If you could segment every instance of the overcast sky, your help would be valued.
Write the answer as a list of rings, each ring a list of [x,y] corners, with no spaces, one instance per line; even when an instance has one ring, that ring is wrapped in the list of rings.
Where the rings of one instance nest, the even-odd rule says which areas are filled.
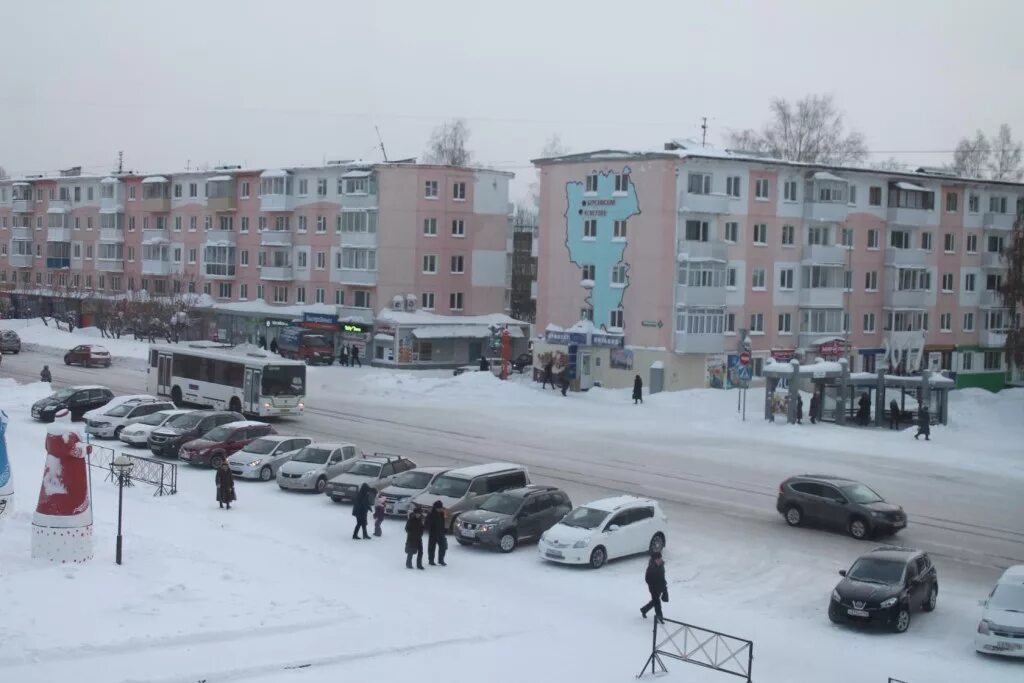
[[[554,133],[573,151],[604,148],[658,149],[667,138],[699,136],[701,116],[708,116],[710,142],[721,144],[726,130],[762,125],[772,96],[796,98],[809,93],[833,93],[851,125],[865,133],[869,149],[913,163],[943,163],[950,154],[924,154],[925,150],[951,150],[960,136],[1010,123],[1018,136],[1024,135],[1024,52],[1018,35],[1024,22],[1023,2],[920,0],[839,2],[803,1],[740,2],[515,0],[503,3],[483,1],[341,0],[175,0],[171,2],[38,0],[30,3],[6,3],[3,12],[5,66],[0,77],[3,129],[0,162],[11,174],[47,172],[81,163],[89,173],[110,171],[121,149],[131,170],[168,172],[199,164],[296,165],[341,158],[380,159],[374,125],[379,126],[390,158],[421,156],[432,128],[446,118],[464,116],[472,129],[470,146],[479,162],[517,172],[516,195],[523,193],[533,174],[528,162]]]

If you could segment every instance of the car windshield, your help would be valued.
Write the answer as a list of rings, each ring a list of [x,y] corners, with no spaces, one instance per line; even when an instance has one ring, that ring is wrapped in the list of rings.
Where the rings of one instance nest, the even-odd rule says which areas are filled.
[[[127,415],[136,406],[133,404],[121,404],[106,412],[105,415],[113,417],[122,417]]]
[[[220,442],[225,440],[230,437],[234,430],[235,429],[224,426],[214,428],[201,437],[205,440]]]
[[[396,487],[412,489],[423,489],[427,487],[430,482],[432,476],[429,472],[408,471],[400,475],[394,479],[393,483]]]
[[[381,470],[381,464],[377,463],[360,462],[353,466],[349,471],[350,474],[368,477],[378,477]]]
[[[308,334],[304,336],[305,343],[311,347],[325,348],[329,346],[326,338],[322,335],[316,335]]]
[[[480,510],[502,514],[511,515],[517,511],[523,499],[521,497],[500,493],[489,495],[479,508]]]
[[[137,424],[141,424],[153,426],[157,426],[162,425],[166,420],[167,422],[169,416],[165,413],[157,412],[146,416],[138,420]]]
[[[271,453],[280,441],[265,439],[257,439],[245,446],[245,451],[249,453],[263,455]]]
[[[262,393],[266,396],[303,396],[305,392],[306,366],[292,366],[269,365],[264,368],[262,376]]]
[[[204,416],[200,413],[183,413],[172,418],[168,421],[167,426],[184,429],[191,429],[198,425]]]
[[[429,488],[428,493],[435,495],[456,498],[462,498],[468,490],[471,482],[467,479],[451,476],[439,476]]]
[[[574,510],[561,521],[562,525],[587,529],[592,529],[596,528],[608,517],[609,513],[605,511],[585,507],[581,507]]]
[[[847,575],[850,579],[863,582],[890,585],[901,584],[905,565],[900,561],[868,557],[858,559]]]
[[[75,389],[64,389],[52,394],[49,398],[52,400],[65,400],[71,397],[75,393]]]
[[[995,589],[989,601],[988,607],[996,609],[1024,613],[1024,585],[1004,584],[999,584]]]
[[[328,449],[308,447],[304,447],[293,460],[299,462],[317,464],[325,464],[332,451]]]
[[[868,487],[862,484],[855,484],[841,488],[843,493],[850,501],[860,504],[865,504],[884,501],[878,494]]]

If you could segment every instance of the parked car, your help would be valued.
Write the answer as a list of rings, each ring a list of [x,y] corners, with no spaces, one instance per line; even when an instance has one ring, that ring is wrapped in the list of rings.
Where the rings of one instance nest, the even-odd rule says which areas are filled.
[[[978,626],[975,641],[976,650],[981,653],[994,654],[1016,657],[1024,657],[1024,565],[1015,565],[1006,569],[987,599],[980,604],[985,608]]]
[[[447,528],[451,530],[459,515],[475,508],[487,494],[515,488],[520,488],[530,483],[528,472],[524,466],[508,463],[492,463],[453,469],[436,478],[427,490],[413,498],[411,503],[421,510],[426,512],[438,499],[443,503]]]
[[[223,424],[214,428],[199,438],[184,443],[179,450],[178,458],[193,465],[209,466],[217,468],[231,455],[240,450],[254,440],[264,436],[276,434],[276,430],[267,423],[243,420]]]
[[[94,366],[110,367],[111,363],[111,355],[107,349],[98,345],[79,345],[66,352],[64,356],[64,361],[66,365],[79,364],[85,367]]]
[[[113,396],[107,403],[83,413],[83,418],[87,421],[98,417],[115,407],[124,403],[137,402],[148,400],[154,401],[159,399],[157,397],[146,394],[138,394],[134,395],[127,395]]]
[[[167,400],[161,399],[144,398],[121,403],[111,408],[97,412],[91,411],[92,415],[86,421],[86,433],[103,438],[119,438],[121,432],[131,419],[144,417],[163,410],[173,410],[175,407],[173,403]]]
[[[417,466],[412,460],[398,456],[376,455],[369,457],[362,457],[343,473],[330,479],[327,484],[325,492],[335,503],[354,500],[361,484],[366,483],[375,491],[379,491],[389,486],[396,475],[403,472],[412,470]]]
[[[280,435],[268,435],[254,440],[240,450],[228,457],[229,466],[233,474],[244,479],[256,479],[268,481],[276,476],[280,467],[306,446],[313,442],[311,438]]]
[[[304,361],[308,364],[321,364],[332,365],[335,359],[334,348],[323,332],[296,326],[282,328],[278,333],[277,340],[278,352],[282,357]]]
[[[522,541],[537,539],[573,509],[568,495],[554,486],[529,485],[525,487],[492,494],[484,499],[477,509],[462,514],[455,523],[454,534],[457,541],[462,545],[482,544],[509,553]]]
[[[19,335],[13,330],[0,330],[0,353],[5,353],[16,354],[20,353],[21,347],[21,341]]]
[[[528,368],[532,368],[533,364],[533,355],[529,352],[525,352],[518,355],[511,363],[513,370],[519,373],[523,373]]]
[[[152,430],[147,440],[147,444],[152,452],[158,456],[178,458],[180,448],[185,443],[201,437],[216,427],[232,422],[244,420],[241,414],[229,411],[196,410],[188,413],[174,417],[162,426]]]
[[[34,403],[31,408],[31,414],[33,419],[43,422],[54,422],[56,412],[66,409],[70,412],[71,421],[81,420],[84,414],[88,411],[106,404],[114,397],[113,393],[110,389],[100,386],[76,386],[59,390],[51,395]]]
[[[849,571],[840,569],[839,573],[843,578],[832,592],[828,612],[830,620],[834,623],[846,623],[858,625],[887,627],[898,633],[905,632],[909,626],[913,609],[935,610],[939,588],[936,569],[926,553],[913,549],[894,546],[883,546],[866,553],[856,560]]]
[[[419,467],[397,475],[388,486],[379,491],[378,498],[384,502],[386,515],[393,516],[407,516],[410,508],[412,498],[426,490],[438,477],[452,469],[447,467]]]
[[[825,475],[802,475],[790,478],[780,484],[776,508],[790,526],[798,526],[807,523],[844,530],[857,539],[865,539],[874,535],[893,534],[906,527],[907,517],[902,507],[887,502],[877,493],[862,483],[841,477]]]
[[[588,564],[593,568],[600,568],[608,560],[646,552],[661,552],[666,544],[667,518],[656,501],[629,496],[620,496],[595,501],[575,509],[541,536],[538,548],[540,556],[545,560],[568,564]]]
[[[314,491],[320,494],[325,490],[329,479],[342,473],[357,462],[357,447],[350,443],[317,443],[309,444],[279,468],[277,483],[281,489]]]
[[[119,439],[130,446],[146,447],[149,436],[153,430],[164,425],[177,416],[195,411],[184,409],[168,409],[159,411],[143,417],[130,419],[120,432]]]

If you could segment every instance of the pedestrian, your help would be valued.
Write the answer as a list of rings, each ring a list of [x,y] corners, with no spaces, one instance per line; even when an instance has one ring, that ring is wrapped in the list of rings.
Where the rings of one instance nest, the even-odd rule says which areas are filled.
[[[482,372],[489,371],[490,365],[488,361],[485,357],[481,356],[479,362],[479,370]]]
[[[863,392],[858,402],[859,409],[858,410],[858,419],[861,426],[868,426],[870,419],[870,399],[867,392]]]
[[[567,395],[567,392],[570,384],[568,375],[568,371],[563,371],[560,375],[560,379],[561,393],[563,397]]]
[[[41,382],[48,383],[52,383],[52,377],[48,365],[44,365],[40,373],[40,378]]]
[[[553,374],[553,360],[549,359],[543,366],[543,378],[542,389],[547,387],[549,383],[553,389],[556,389]]]
[[[273,353],[278,353],[278,345],[276,341],[276,339],[270,341],[270,351]]]
[[[811,424],[815,424],[818,417],[819,403],[819,397],[817,392],[813,392],[811,397],[809,409],[810,409],[809,417]]]
[[[656,620],[660,623],[664,623],[661,601],[668,601],[667,585],[665,575],[664,561],[660,552],[655,551],[651,554],[645,575],[645,579],[651,599],[640,610],[643,618],[647,619],[647,614],[652,608],[655,612]]]
[[[216,472],[215,481],[217,489],[217,499],[220,508],[230,509],[231,502],[236,500],[233,476],[226,461],[223,461]]]
[[[267,341],[265,335],[260,335],[259,338],[259,347],[265,350],[267,347]]]
[[[641,376],[636,374],[634,380],[632,396],[635,405],[638,403],[643,404],[642,392],[643,384]]]
[[[918,415],[918,429],[915,435],[915,441],[922,435],[925,436],[926,441],[930,441],[930,416],[928,407],[926,405],[922,405],[919,410]]]
[[[889,419],[890,429],[893,430],[897,429],[899,418],[899,414],[900,412],[898,404],[896,400],[892,399],[889,404]]]
[[[423,555],[423,544],[422,537],[424,526],[423,519],[420,512],[415,508],[411,508],[405,528],[406,534],[405,552],[407,556],[406,566],[409,570],[413,568],[412,561],[413,555],[416,555],[417,564],[416,568],[421,570],[425,569],[422,563]]]
[[[339,355],[339,365],[344,366],[349,366],[349,360],[347,347],[343,345],[340,350]]]
[[[445,514],[442,501],[436,500],[426,518],[426,526],[428,534],[428,561],[431,566],[435,565],[435,551],[437,551],[438,565],[447,566],[445,560],[447,549]]]
[[[367,515],[371,511],[373,491],[365,481],[360,486],[353,504],[352,515],[356,518],[356,522],[353,532],[352,540],[358,540],[360,529],[362,532],[362,539],[370,539],[367,529]]]
[[[797,424],[802,424],[803,410],[803,405],[802,396],[798,395],[797,410]]]
[[[374,536],[379,537],[382,535],[382,523],[385,517],[385,504],[383,496],[378,495],[375,503],[373,517],[375,523]]]
[[[350,356],[351,358],[351,365],[354,366],[359,365],[357,366],[361,367],[361,362],[359,356],[359,351],[358,347],[352,343]]]

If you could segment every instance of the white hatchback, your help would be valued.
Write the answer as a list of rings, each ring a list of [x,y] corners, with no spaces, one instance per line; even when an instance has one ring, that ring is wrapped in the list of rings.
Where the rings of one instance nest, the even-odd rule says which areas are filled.
[[[981,603],[985,608],[975,636],[975,645],[977,652],[1024,658],[1024,565],[1015,565],[1008,568],[997,582],[990,596]]]
[[[280,435],[269,435],[254,440],[228,458],[227,461],[233,474],[244,479],[257,479],[268,482],[277,475],[279,469],[302,449],[312,443],[312,438]]]
[[[179,415],[195,412],[188,409],[168,409],[159,411],[143,417],[130,419],[121,430],[119,434],[119,440],[131,446],[146,447],[149,435],[155,429],[164,425],[170,420]]]
[[[538,545],[538,552],[543,559],[564,564],[588,564],[595,569],[604,565],[606,560],[649,552],[660,552],[666,545],[667,518],[656,501],[632,496],[619,496],[591,502],[575,509],[542,535]]]
[[[146,397],[136,397],[111,407],[104,407],[98,415],[91,411],[91,415],[86,418],[86,432],[91,435],[103,438],[119,438],[123,428],[133,420],[151,415],[160,411],[175,409],[175,405],[169,400]]]

